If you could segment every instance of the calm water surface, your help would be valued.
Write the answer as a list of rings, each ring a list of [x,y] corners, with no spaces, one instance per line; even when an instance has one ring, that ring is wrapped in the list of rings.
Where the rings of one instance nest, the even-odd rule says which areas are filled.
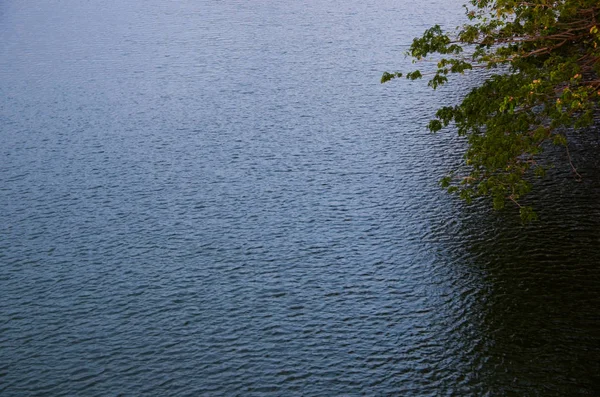
[[[438,105],[455,103],[477,76],[434,94],[421,82],[378,83],[382,72],[413,67],[402,55],[412,38],[434,23],[452,27],[462,22],[461,0],[428,0],[417,4],[406,0],[258,1],[210,0],[57,1],[29,2],[7,0],[0,3],[0,392],[1,396],[396,395],[599,395],[600,383],[600,139],[585,138],[571,149],[585,180],[577,184],[559,165],[533,198],[543,221],[522,229],[513,210],[492,213],[485,204],[467,207],[438,189],[436,181],[459,160],[464,146],[453,134],[429,135],[424,127]]]

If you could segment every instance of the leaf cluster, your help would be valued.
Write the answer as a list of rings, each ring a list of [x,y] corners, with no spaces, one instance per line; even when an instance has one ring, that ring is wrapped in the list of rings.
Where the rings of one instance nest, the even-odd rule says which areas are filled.
[[[521,198],[532,190],[532,177],[544,175],[545,168],[539,158],[546,144],[569,145],[564,129],[579,129],[592,125],[600,102],[600,2],[596,0],[471,0],[465,7],[469,22],[456,30],[452,36],[446,33],[437,25],[425,31],[422,37],[414,39],[408,53],[417,62],[436,56],[437,66],[436,71],[428,75],[430,86],[435,89],[448,82],[448,75],[461,74],[474,69],[490,69],[489,76],[477,87],[471,90],[458,105],[440,108],[428,126],[431,131],[436,132],[451,124],[467,139],[468,146],[465,156],[465,166],[461,174],[448,176],[440,182],[443,187],[469,201],[478,196],[491,197],[494,208],[501,209],[509,201],[520,207],[523,220],[531,220],[536,216],[531,208],[521,204]],[[382,83],[403,76],[400,72],[386,73],[382,77]],[[410,79],[426,77],[417,69],[405,76]]]

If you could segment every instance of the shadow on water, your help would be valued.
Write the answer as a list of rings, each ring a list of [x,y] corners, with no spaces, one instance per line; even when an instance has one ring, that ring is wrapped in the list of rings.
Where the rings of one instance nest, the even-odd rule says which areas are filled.
[[[453,309],[457,325],[451,336],[463,350],[455,353],[463,359],[457,363],[457,381],[469,390],[478,389],[478,394],[495,395],[597,395],[600,390],[600,260],[600,165],[597,134],[577,137],[571,147],[571,152],[584,179],[578,183],[571,177],[564,153],[552,150],[550,156],[556,156],[556,167],[548,178],[539,184],[530,199],[540,215],[539,222],[526,226],[520,225],[517,212],[513,209],[497,212],[487,210],[487,202],[467,208],[456,221],[441,228],[440,233],[453,236],[448,251],[453,258],[445,264],[452,267],[451,276],[470,281],[462,285],[462,307]]]

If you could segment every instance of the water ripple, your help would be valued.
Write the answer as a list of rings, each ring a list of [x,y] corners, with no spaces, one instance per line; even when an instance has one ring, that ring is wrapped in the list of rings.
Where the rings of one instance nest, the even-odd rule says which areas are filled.
[[[465,142],[452,134],[431,136],[423,130],[438,104],[455,102],[479,77],[468,75],[466,84],[434,94],[418,82],[378,84],[382,70],[413,67],[401,54],[412,38],[434,22],[453,27],[461,18],[460,2],[432,0],[429,5],[415,8],[394,1],[298,2],[289,3],[224,1],[68,2],[31,5],[9,0],[0,5],[0,138],[0,214],[0,394],[69,396],[142,395],[592,395],[598,392],[600,242],[599,169],[595,138],[581,137],[573,146],[584,181],[578,185],[563,177],[571,171],[556,167],[531,201],[541,208],[542,222],[524,229],[517,223],[514,211],[492,212],[480,202],[469,208],[438,190],[437,180],[460,161]],[[564,154],[551,152],[558,164]]]

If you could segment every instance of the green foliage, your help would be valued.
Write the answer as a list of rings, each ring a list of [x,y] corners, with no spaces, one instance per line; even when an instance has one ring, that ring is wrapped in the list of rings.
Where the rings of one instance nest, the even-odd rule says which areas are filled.
[[[519,200],[531,190],[531,178],[544,176],[545,170],[539,155],[547,144],[567,146],[569,142],[563,132],[568,128],[579,129],[592,125],[600,103],[600,0],[471,0],[465,7],[469,23],[459,28],[451,37],[436,25],[414,40],[408,52],[417,62],[433,55],[437,57],[437,70],[429,76],[429,85],[434,89],[448,82],[448,74],[461,74],[473,69],[489,69],[495,72],[468,93],[459,105],[440,108],[428,126],[431,131],[436,132],[451,124],[455,125],[460,135],[467,138],[468,146],[465,156],[465,169],[461,176],[446,176],[440,184],[450,192],[455,193],[468,202],[479,196],[490,196],[495,209],[502,209],[508,200],[519,206],[522,220],[529,221],[536,218],[535,212],[529,207],[521,205]],[[403,76],[401,72],[383,74],[382,83]],[[424,76],[417,70],[406,74],[406,78],[413,80]]]

